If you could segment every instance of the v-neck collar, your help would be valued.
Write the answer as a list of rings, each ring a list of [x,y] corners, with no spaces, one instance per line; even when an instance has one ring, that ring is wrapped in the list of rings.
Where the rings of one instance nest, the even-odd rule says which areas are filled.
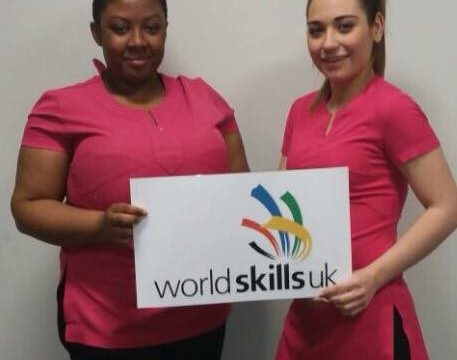
[[[173,83],[172,78],[160,73],[158,75],[164,87],[164,95],[162,99],[158,104],[147,109],[142,109],[129,106],[120,102],[109,92],[104,83],[102,77],[103,74],[107,67],[98,59],[93,59],[93,63],[99,75],[94,78],[97,86],[97,94],[99,94],[104,106],[114,110],[122,112],[135,113],[155,112],[166,106],[172,100],[173,90],[172,92]]]

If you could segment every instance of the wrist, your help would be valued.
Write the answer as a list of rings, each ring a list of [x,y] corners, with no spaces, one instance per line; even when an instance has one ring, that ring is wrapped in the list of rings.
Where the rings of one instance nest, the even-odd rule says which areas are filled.
[[[105,221],[105,212],[101,211],[97,211],[94,213],[93,224],[93,231],[91,231],[93,235],[93,241],[97,243],[105,241],[104,237]]]
[[[376,264],[377,263],[373,263],[368,266],[366,270],[370,273],[370,276],[373,282],[374,288],[375,286],[376,291],[383,287],[387,281],[385,277],[385,272],[382,271],[381,267]]]

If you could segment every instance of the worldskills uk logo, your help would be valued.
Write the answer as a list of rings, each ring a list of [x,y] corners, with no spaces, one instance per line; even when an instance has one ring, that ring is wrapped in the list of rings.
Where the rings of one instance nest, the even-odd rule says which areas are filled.
[[[262,235],[263,243],[261,246],[256,240],[249,243],[250,247],[259,254],[272,260],[278,260],[283,259],[295,261],[302,261],[309,255],[312,245],[312,239],[310,233],[303,225],[303,220],[300,208],[294,196],[289,192],[285,192],[279,199],[286,205],[292,218],[284,217],[278,205],[272,196],[262,185],[259,185],[251,191],[251,196],[262,204],[269,213],[270,216],[265,223],[261,224],[243,217],[241,225],[251,229]],[[273,234],[272,231],[276,233],[276,238]]]
[[[271,195],[261,184],[251,190],[251,196],[259,202],[267,211],[267,219],[263,224],[243,217],[241,225],[256,232],[258,238],[248,244],[256,253],[269,260],[269,264],[259,264],[245,265],[243,270],[234,271],[229,265],[225,270],[209,268],[207,272],[198,277],[185,277],[162,281],[154,280],[153,293],[160,299],[180,298],[186,300],[192,298],[236,294],[251,294],[270,292],[295,291],[302,291],[306,288],[311,289],[319,289],[335,283],[336,269],[331,268],[326,261],[321,269],[314,267],[307,269],[289,263],[303,261],[310,253],[312,246],[312,238],[309,232],[303,225],[303,217],[298,203],[293,195],[287,191],[280,198],[279,204],[287,213],[287,217],[282,213],[278,204]]]

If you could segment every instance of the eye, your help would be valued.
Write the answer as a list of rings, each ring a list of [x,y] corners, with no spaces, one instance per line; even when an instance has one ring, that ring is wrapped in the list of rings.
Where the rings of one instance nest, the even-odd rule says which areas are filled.
[[[314,25],[310,25],[308,28],[308,35],[313,38],[318,38],[321,34],[322,36],[323,31],[324,31],[323,27]]]
[[[337,27],[338,31],[343,34],[348,33],[352,30],[355,25],[354,22],[350,21],[343,21],[339,23],[338,22]]]
[[[148,24],[144,26],[145,31],[149,34],[153,35],[158,33],[162,31],[163,27],[162,24],[156,23],[152,23],[154,24]]]
[[[115,23],[110,25],[110,30],[115,33],[115,34],[120,35],[126,34],[129,30],[129,27],[125,24],[119,23]]]

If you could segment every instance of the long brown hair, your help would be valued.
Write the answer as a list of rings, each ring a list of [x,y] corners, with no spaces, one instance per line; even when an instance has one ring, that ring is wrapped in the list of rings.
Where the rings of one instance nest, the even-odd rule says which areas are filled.
[[[373,70],[376,75],[383,76],[385,71],[386,56],[385,33],[382,37],[381,41],[373,43],[372,56],[372,64]],[[366,15],[368,23],[371,27],[373,25],[377,14],[380,13],[385,19],[386,13],[386,0],[358,0],[362,8]],[[310,106],[310,110],[314,111],[319,104],[324,100],[328,100],[330,96],[330,85],[328,80],[325,80],[318,94]],[[306,14],[308,17],[309,10],[312,0],[308,0],[306,10]]]

